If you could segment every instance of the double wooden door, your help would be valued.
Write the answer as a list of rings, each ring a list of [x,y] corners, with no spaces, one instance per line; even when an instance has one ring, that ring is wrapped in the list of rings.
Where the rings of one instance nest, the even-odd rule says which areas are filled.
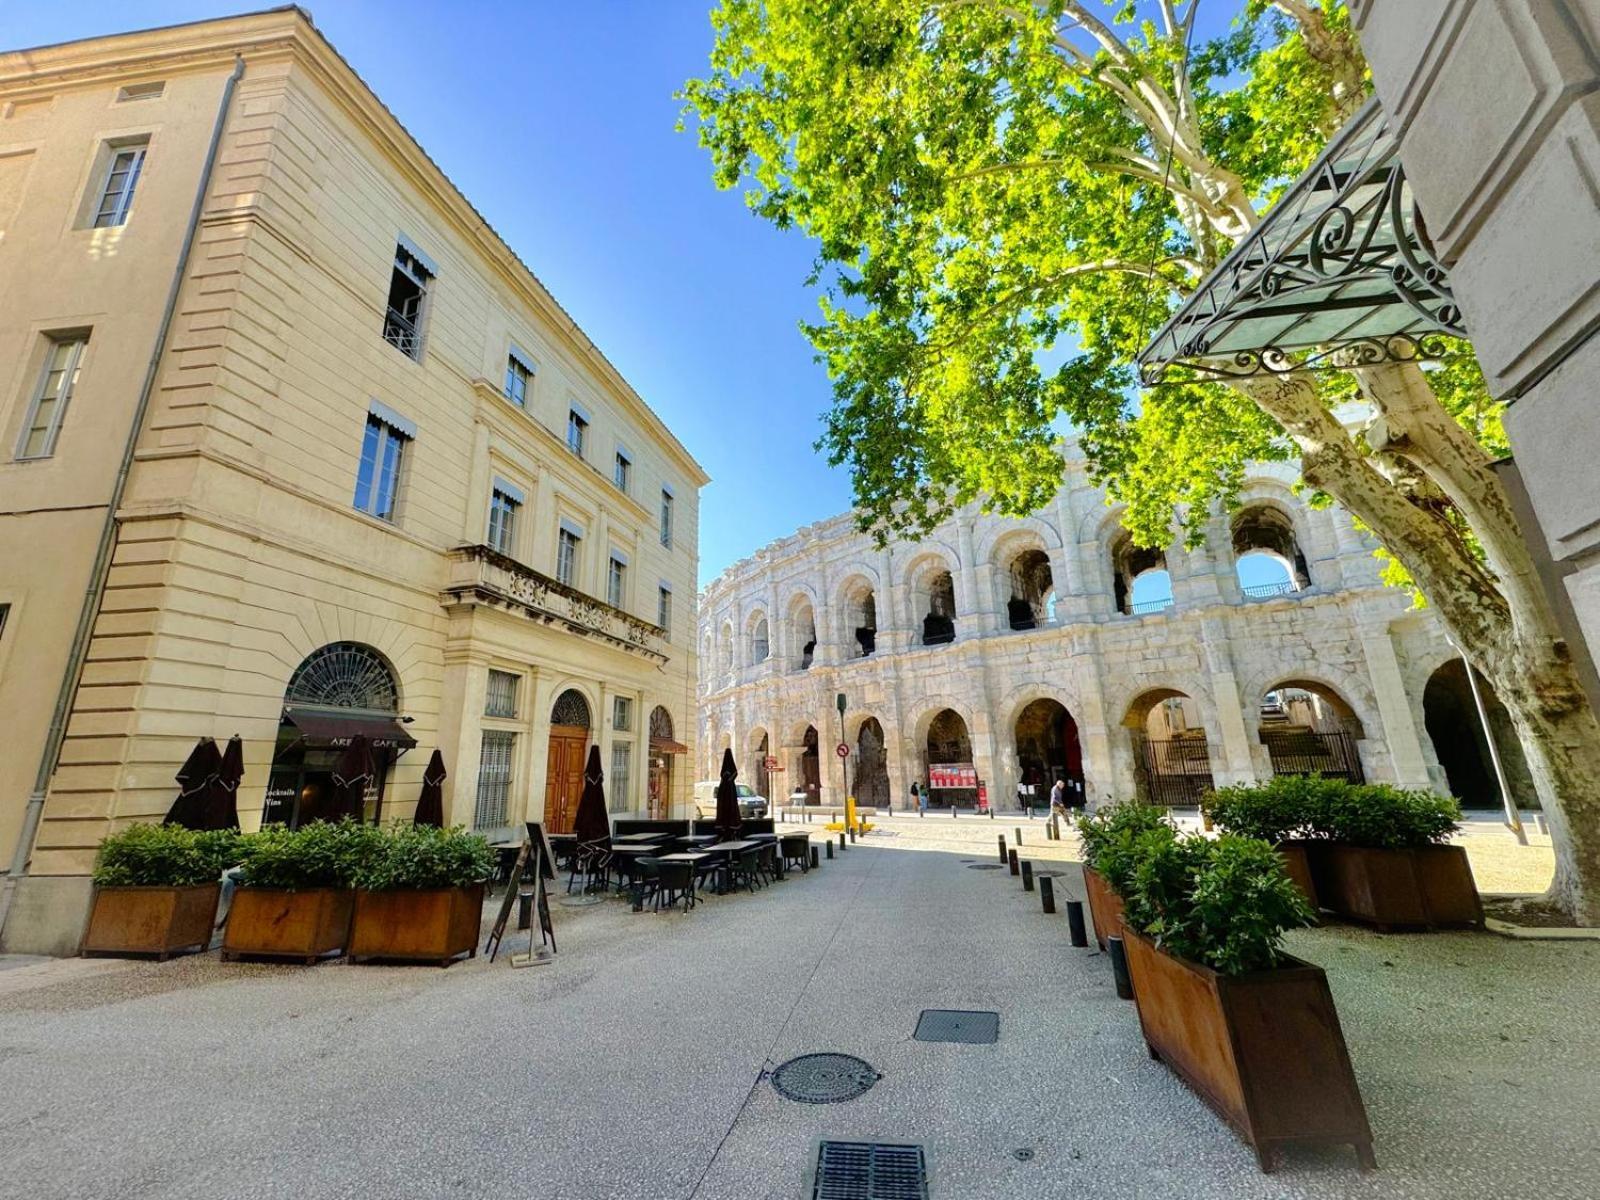
[[[545,827],[548,833],[564,834],[572,831],[583,787],[583,775],[586,763],[588,731],[583,728],[552,726],[549,739],[545,809]]]

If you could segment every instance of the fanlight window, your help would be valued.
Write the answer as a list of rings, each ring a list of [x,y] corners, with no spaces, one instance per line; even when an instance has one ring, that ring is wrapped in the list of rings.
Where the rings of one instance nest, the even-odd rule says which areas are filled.
[[[568,689],[559,695],[552,710],[551,721],[552,725],[587,729],[590,724],[590,712],[588,704],[582,693],[574,689]]]
[[[659,739],[672,740],[674,736],[672,719],[669,712],[663,707],[658,706],[650,713],[649,728],[649,736],[653,739]]]
[[[363,709],[384,712],[395,712],[399,710],[398,691],[393,675],[384,659],[372,647],[352,642],[338,642],[322,647],[304,660],[291,678],[285,696],[285,704]]]

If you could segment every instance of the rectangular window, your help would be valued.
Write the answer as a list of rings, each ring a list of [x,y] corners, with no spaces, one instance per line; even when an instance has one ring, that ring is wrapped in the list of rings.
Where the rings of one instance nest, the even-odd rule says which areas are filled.
[[[489,546],[501,554],[513,555],[515,530],[518,510],[520,506],[518,499],[497,485],[492,491],[488,522],[487,539]]]
[[[434,266],[412,247],[403,242],[397,245],[383,332],[384,339],[411,358],[420,361],[422,354],[422,332],[428,293],[435,274]]]
[[[517,674],[494,669],[489,669],[488,675],[484,716],[509,719],[517,717],[516,702],[519,678]]]
[[[660,513],[660,544],[664,547],[671,548],[673,539],[673,528],[674,502],[672,493],[664,488],[661,494]]]
[[[588,426],[588,421],[576,410],[569,410],[569,416],[567,430],[567,443],[571,451],[581,458],[585,456],[586,433]]]
[[[559,530],[556,574],[558,582],[569,587],[574,587],[577,571],[577,562],[580,539],[579,535],[564,527]]]
[[[125,224],[129,215],[147,151],[147,143],[127,144],[113,148],[109,164],[92,223],[95,228],[117,227]]]
[[[671,625],[672,597],[671,589],[662,585],[658,590],[658,607],[656,624],[665,632],[670,633]]]
[[[134,101],[160,98],[164,92],[164,81],[153,81],[128,85],[120,88],[115,101],[119,103]]]
[[[609,560],[607,584],[607,601],[612,607],[620,609],[625,607],[626,563],[613,553]]]
[[[38,385],[35,389],[16,453],[17,459],[32,459],[49,457],[53,454],[64,417],[77,383],[87,339],[82,337],[52,339]]]
[[[627,741],[613,741],[612,748],[610,777],[607,781],[610,788],[611,812],[626,812],[631,810],[631,778],[632,744]]]
[[[520,407],[526,407],[528,386],[531,376],[530,370],[513,354],[508,359],[504,389],[505,397]]]
[[[616,453],[614,468],[614,482],[616,487],[625,494],[630,491],[631,460],[625,452],[620,450]]]
[[[508,731],[484,730],[482,736],[474,821],[474,829],[497,829],[509,825],[509,801],[516,734]]]
[[[628,732],[631,728],[631,698],[619,696],[613,699],[613,729],[620,732]]]
[[[383,520],[394,521],[405,446],[410,439],[411,430],[401,428],[376,413],[368,415],[353,503],[356,509]]]

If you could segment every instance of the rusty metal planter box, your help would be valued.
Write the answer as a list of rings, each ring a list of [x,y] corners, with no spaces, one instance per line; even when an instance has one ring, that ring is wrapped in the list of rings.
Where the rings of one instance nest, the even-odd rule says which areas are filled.
[[[242,886],[235,892],[227,919],[221,955],[224,960],[232,960],[246,954],[299,959],[309,963],[329,953],[343,951],[348,939],[355,893],[349,888],[312,888],[296,890]]]
[[[1151,1056],[1165,1063],[1226,1120],[1255,1151],[1260,1169],[1271,1172],[1277,1147],[1293,1143],[1351,1144],[1363,1169],[1375,1166],[1371,1132],[1324,971],[1292,957],[1276,969],[1231,977],[1164,952],[1136,932],[1123,931],[1141,1026]]]
[[[1311,862],[1311,855],[1317,843],[1301,839],[1289,839],[1278,843],[1275,847],[1283,862],[1286,872],[1302,893],[1315,912],[1319,905]]]
[[[152,954],[163,960],[179,950],[205,950],[210,944],[222,885],[218,882],[186,886],[124,886],[96,887],[88,925],[80,951],[84,954]]]
[[[1308,845],[1320,904],[1340,916],[1385,928],[1483,927],[1483,910],[1464,848],[1457,846],[1432,846],[1410,849],[1376,849],[1335,842]]]
[[[357,890],[347,952],[353,961],[369,958],[432,961],[444,966],[463,954],[474,957],[482,918],[483,883],[463,887],[440,889],[375,891]]]
[[[1086,897],[1097,943],[1102,951],[1107,950],[1107,938],[1121,933],[1123,925],[1123,902],[1104,878],[1088,865],[1083,865],[1082,870]]]

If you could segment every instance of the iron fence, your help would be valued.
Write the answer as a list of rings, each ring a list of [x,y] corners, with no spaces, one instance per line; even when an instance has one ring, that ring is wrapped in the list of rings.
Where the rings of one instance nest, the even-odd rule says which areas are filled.
[[[1213,788],[1209,743],[1199,738],[1154,739],[1136,735],[1135,743],[1140,789],[1147,803],[1172,807],[1198,806],[1204,794]]]
[[[1300,775],[1317,774],[1354,783],[1365,782],[1355,738],[1348,731],[1325,732],[1303,729],[1263,730],[1260,738],[1268,749],[1274,775]]]

